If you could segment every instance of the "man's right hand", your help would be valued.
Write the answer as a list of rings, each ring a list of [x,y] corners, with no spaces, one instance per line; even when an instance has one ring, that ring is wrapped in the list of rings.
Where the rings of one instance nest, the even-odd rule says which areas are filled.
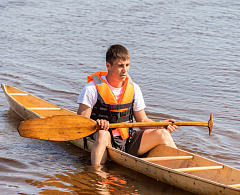
[[[106,132],[109,128],[109,121],[102,119],[97,119],[96,121],[102,130],[106,130]]]

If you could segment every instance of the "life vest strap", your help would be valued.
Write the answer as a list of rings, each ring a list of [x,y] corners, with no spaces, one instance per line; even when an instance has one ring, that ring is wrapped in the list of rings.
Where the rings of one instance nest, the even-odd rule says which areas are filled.
[[[109,113],[113,116],[111,118],[107,116],[109,115],[104,115],[103,113],[99,114],[95,113],[92,113],[91,118],[91,119],[95,120],[99,119],[103,119],[107,120],[111,123],[119,123],[128,121],[132,121],[133,120],[132,109],[128,109],[128,110],[121,112],[116,112],[112,113],[114,112]]]
[[[126,109],[125,111],[119,112],[111,112],[110,110],[111,105],[108,105],[104,103],[99,100],[96,101],[98,102],[94,105],[93,110],[93,111],[90,118],[94,119],[92,120],[103,119],[107,120],[111,123],[124,122],[129,121],[132,119],[133,113],[133,105],[134,101],[130,103],[122,105],[118,105],[122,108],[120,109]],[[114,106],[116,106],[115,104]]]
[[[131,102],[127,104],[110,104],[108,105],[110,110],[116,110],[128,108],[132,106],[132,102]]]
[[[116,123],[126,122],[127,121],[131,121],[133,115],[133,111],[132,109],[128,109],[128,110],[121,112],[111,112],[113,118],[115,119]],[[125,119],[128,117],[130,119]]]

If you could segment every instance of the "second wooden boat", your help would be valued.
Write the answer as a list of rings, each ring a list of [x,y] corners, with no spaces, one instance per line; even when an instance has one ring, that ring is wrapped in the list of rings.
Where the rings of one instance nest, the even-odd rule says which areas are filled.
[[[149,176],[176,187],[198,194],[205,194],[212,195],[210,194],[229,195],[240,195],[240,170],[231,167],[203,157],[182,150],[169,147],[163,145],[159,145],[151,150],[146,158],[139,158],[128,154],[111,147],[108,147],[108,154],[113,161],[121,165]],[[57,106],[16,88],[2,84],[1,86],[12,109],[25,120],[42,117],[46,117],[56,115],[76,115],[76,113],[66,109]],[[83,139],[79,139],[70,142],[79,147],[82,148],[84,147]],[[88,138],[87,139],[87,150],[91,151],[94,141]]]

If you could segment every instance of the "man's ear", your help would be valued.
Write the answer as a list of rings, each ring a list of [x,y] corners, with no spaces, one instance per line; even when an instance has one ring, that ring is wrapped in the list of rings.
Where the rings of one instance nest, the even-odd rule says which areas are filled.
[[[109,69],[111,65],[109,62],[106,62],[106,66],[108,70]]]

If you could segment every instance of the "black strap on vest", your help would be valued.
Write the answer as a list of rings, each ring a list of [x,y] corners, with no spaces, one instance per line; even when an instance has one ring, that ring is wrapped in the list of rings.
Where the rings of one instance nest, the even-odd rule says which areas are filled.
[[[87,138],[85,137],[83,138],[84,144],[84,152],[87,148],[88,150],[87,143]]]
[[[104,119],[109,121],[111,123],[119,123],[124,122],[133,121],[133,109],[134,99],[131,103],[125,104],[106,104],[102,102],[98,99],[96,103],[93,108],[92,113],[90,118],[94,120],[100,119]],[[119,109],[127,109],[126,111],[120,112],[114,112],[110,110],[117,110]]]

